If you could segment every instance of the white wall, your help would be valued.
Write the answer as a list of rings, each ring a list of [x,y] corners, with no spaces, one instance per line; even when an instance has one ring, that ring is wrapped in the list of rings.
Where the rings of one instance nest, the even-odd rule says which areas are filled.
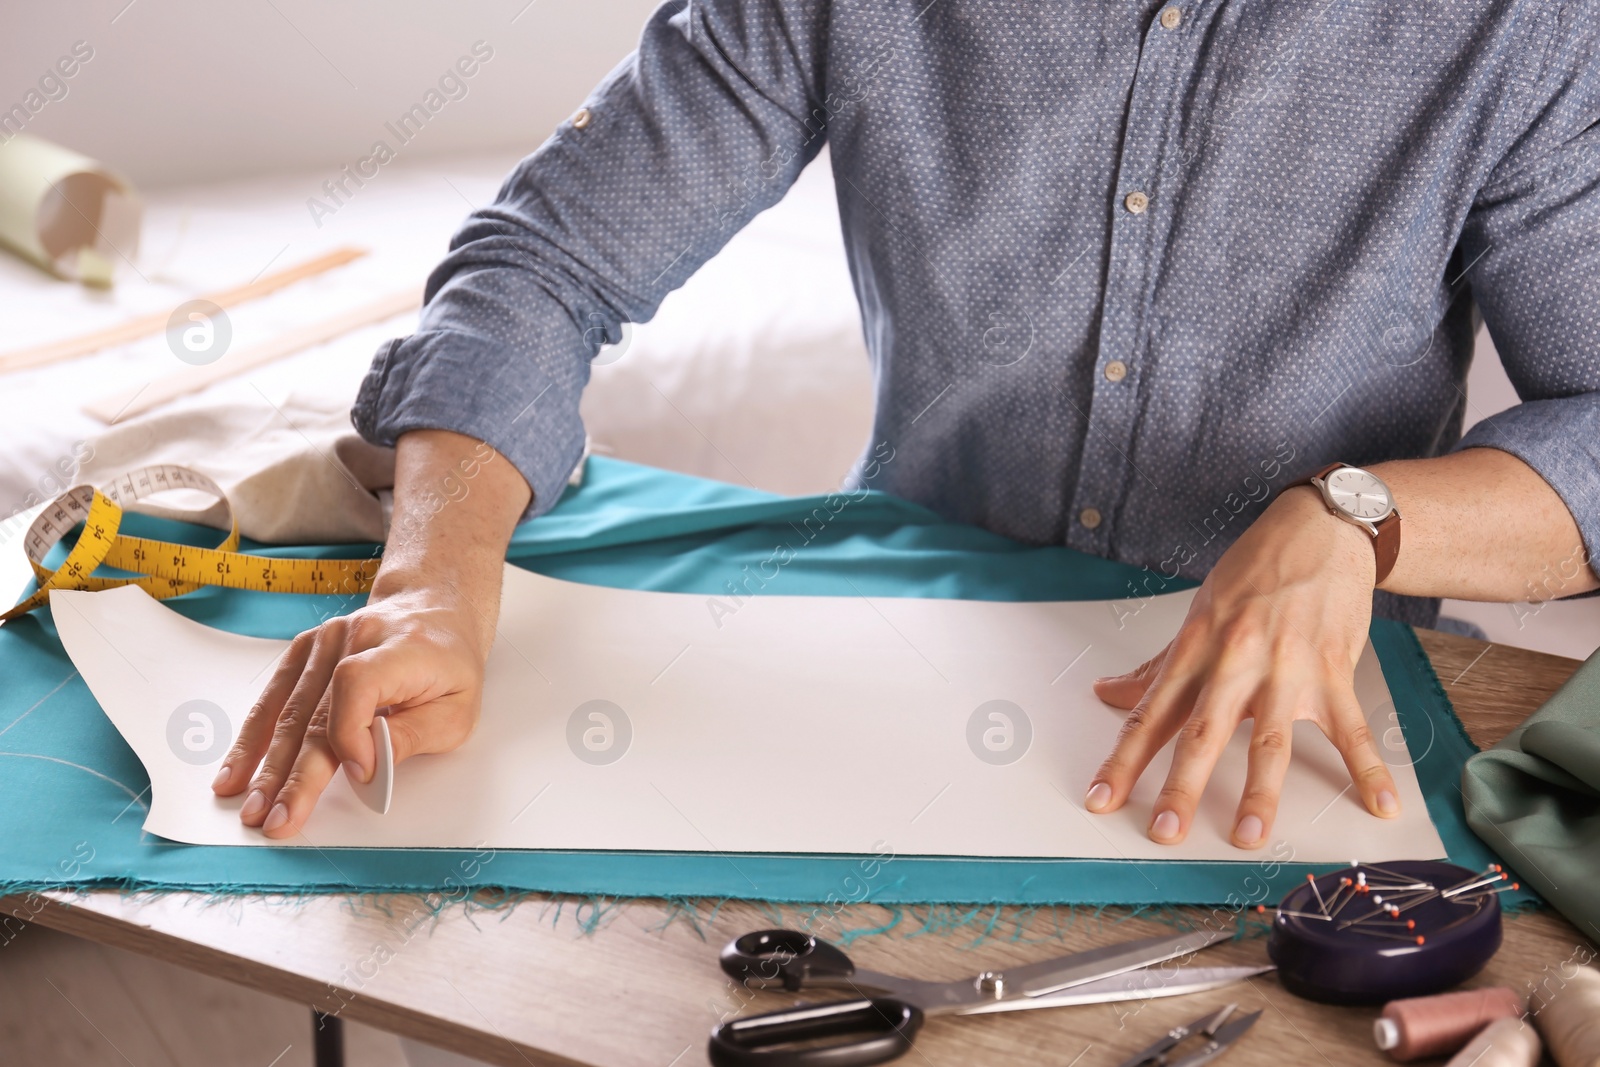
[[[119,169],[141,186],[182,185],[236,176],[340,166],[368,155],[385,127],[414,104],[480,39],[494,54],[465,84],[467,96],[447,102],[401,153],[413,157],[508,147],[531,150],[636,43],[639,29],[656,0],[132,0],[8,0],[0,20],[0,113],[22,102],[75,42],[86,41],[94,54],[70,79],[45,84],[54,96],[28,118],[27,130],[74,148]]]

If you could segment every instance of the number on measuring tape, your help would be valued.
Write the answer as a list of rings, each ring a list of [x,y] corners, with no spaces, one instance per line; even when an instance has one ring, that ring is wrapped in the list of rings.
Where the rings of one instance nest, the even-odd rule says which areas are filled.
[[[24,550],[39,584],[36,592],[0,615],[1,624],[47,604],[50,592],[57,589],[99,590],[134,584],[159,600],[182,595],[206,586],[298,593],[331,593],[337,586],[350,593],[368,592],[377,568],[377,559],[319,560],[266,557],[237,552],[241,534],[222,489],[206,475],[175,465],[157,465],[125,473],[101,491],[87,485],[73,486],[40,512],[23,539]],[[179,488],[197,490],[216,497],[228,511],[230,528],[220,544],[207,549],[121,534],[122,507],[162,492]],[[52,570],[43,563],[50,553],[80,523],[84,529],[60,566]],[[138,575],[133,577],[95,575],[102,565]]]

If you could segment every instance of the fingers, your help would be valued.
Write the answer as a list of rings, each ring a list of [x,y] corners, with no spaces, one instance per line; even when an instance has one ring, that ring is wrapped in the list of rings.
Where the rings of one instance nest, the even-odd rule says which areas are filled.
[[[375,746],[371,731],[377,709],[398,699],[388,694],[382,669],[386,659],[396,668],[412,657],[387,655],[378,649],[347,658],[334,673],[330,690],[330,713],[328,739],[333,754],[344,765],[346,774],[363,784],[369,781],[376,763]],[[402,760],[400,740],[394,736],[394,723],[390,722],[395,762]]]
[[[1168,775],[1155,803],[1148,833],[1153,840],[1166,845],[1181,842],[1187,835],[1204,790],[1223,751],[1240,723],[1257,683],[1255,672],[1247,673],[1224,663],[1219,665],[1196,699],[1193,710],[1179,731]]]
[[[1381,757],[1374,738],[1349,680],[1341,680],[1331,685],[1327,698],[1331,728],[1323,727],[1339,751],[1368,812],[1384,818],[1396,818],[1400,812],[1398,793],[1388,767]]]
[[[300,678],[313,646],[313,632],[308,631],[295,639],[280,658],[268,683],[248,714],[234,743],[225,757],[212,786],[214,793],[223,796],[232,796],[242,791],[267,750],[282,707]]]
[[[321,703],[336,664],[344,651],[341,629],[326,624],[318,630],[309,656],[276,720],[265,759],[257,773],[240,813],[241,821],[250,826],[263,826],[271,813],[273,803],[297,760],[308,728]]]
[[[1127,710],[1137,705],[1159,672],[1171,647],[1171,643],[1155,655],[1126,674],[1096,678],[1093,684],[1094,690],[1099,698],[1112,706]]]
[[[396,764],[416,754],[450,751],[461,744],[471,731],[472,719],[447,705],[437,703],[396,713],[389,715],[389,726]]]
[[[450,690],[443,680],[440,664],[432,657],[420,655],[415,647],[385,645],[346,658],[335,671],[332,679],[329,742],[336,757],[346,765],[346,773],[363,783],[369,780],[375,765],[374,742],[370,727],[378,709],[386,706],[398,708],[388,716],[394,759],[397,764],[415,754],[447,751],[459,745],[470,732],[474,717],[462,692]]]
[[[1291,689],[1281,683],[1270,686],[1258,703],[1248,751],[1245,785],[1235,814],[1231,839],[1234,846],[1247,849],[1261,847],[1266,841],[1274,823],[1291,757],[1293,724],[1297,716],[1297,705],[1304,691]]]
[[[332,778],[338,763],[326,741],[327,704],[323,703],[314,714],[307,728],[292,765],[285,777],[261,826],[264,836],[273,839],[291,838],[300,832],[320,796]]]
[[[1193,702],[1195,684],[1191,671],[1175,662],[1176,657],[1168,656],[1141,698],[1125,719],[1112,752],[1097,770],[1085,798],[1085,806],[1092,812],[1105,813],[1117,810],[1125,803],[1139,777],[1157,752],[1169,741],[1183,723]]]

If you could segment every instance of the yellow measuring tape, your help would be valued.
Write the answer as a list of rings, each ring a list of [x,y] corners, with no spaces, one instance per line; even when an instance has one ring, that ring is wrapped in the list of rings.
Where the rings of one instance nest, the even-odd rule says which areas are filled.
[[[220,487],[209,477],[179,465],[156,465],[128,472],[100,491],[86,484],[72,488],[43,509],[24,535],[24,548],[38,581],[38,591],[0,615],[0,624],[46,604],[51,590],[98,590],[135,584],[157,599],[175,597],[208,586],[275,592],[334,594],[368,592],[380,559],[281,559],[236,552],[240,536],[236,519]],[[197,490],[212,495],[229,508],[230,531],[217,547],[205,548],[119,534],[123,506],[158,493],[179,489]],[[84,528],[60,567],[52,570],[43,565],[51,550],[81,523]],[[134,577],[96,576],[101,565],[135,573]]]

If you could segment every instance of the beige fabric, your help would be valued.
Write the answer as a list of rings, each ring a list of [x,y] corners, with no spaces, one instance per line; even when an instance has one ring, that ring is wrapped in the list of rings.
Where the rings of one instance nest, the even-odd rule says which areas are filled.
[[[393,485],[394,453],[361,440],[349,423],[348,404],[316,403],[295,395],[278,408],[246,403],[214,403],[183,410],[158,412],[108,428],[94,443],[94,456],[80,469],[78,481],[101,486],[130,470],[158,462],[189,466],[215,479],[225,491],[244,535],[268,543],[326,543],[383,541],[387,523],[385,489]],[[155,503],[140,502],[137,511],[224,528],[227,522],[224,506],[197,493],[167,493]]]
[[[178,464],[208,475],[222,487],[243,535],[272,545],[385,541],[391,514],[395,461],[394,449],[375,446],[358,437],[349,420],[350,398],[341,394],[312,398],[295,394],[275,409],[249,403],[210,402],[175,411],[154,413],[110,428],[95,441],[93,455],[81,465],[75,482],[103,487],[129,471],[156,464]],[[133,511],[227,529],[228,508],[205,494],[183,489],[136,503]],[[568,483],[580,485],[589,453],[587,447]]]

